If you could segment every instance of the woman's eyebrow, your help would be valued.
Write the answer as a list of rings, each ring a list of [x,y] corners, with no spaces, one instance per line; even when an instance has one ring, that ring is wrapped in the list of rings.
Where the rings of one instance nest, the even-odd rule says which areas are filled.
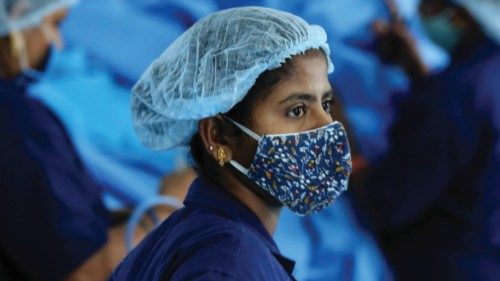
[[[309,101],[313,101],[317,100],[316,96],[312,94],[308,93],[293,93],[278,103],[281,104],[287,102],[291,100],[296,100]]]
[[[322,99],[323,100],[327,98],[330,98],[334,96],[334,93],[332,89],[329,90],[323,94]]]
[[[298,100],[314,102],[318,100],[316,95],[314,95],[310,93],[293,93],[278,103],[281,104],[287,102],[291,100]],[[332,89],[330,89],[322,95],[322,99],[324,99],[333,95],[333,93]]]

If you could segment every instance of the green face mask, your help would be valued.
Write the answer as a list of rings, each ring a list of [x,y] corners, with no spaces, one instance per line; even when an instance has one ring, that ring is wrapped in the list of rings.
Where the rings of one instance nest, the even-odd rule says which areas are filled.
[[[462,29],[454,26],[451,20],[452,15],[450,10],[446,10],[434,16],[421,16],[421,21],[426,32],[430,39],[448,52],[452,52],[457,45],[460,41],[463,31]]]

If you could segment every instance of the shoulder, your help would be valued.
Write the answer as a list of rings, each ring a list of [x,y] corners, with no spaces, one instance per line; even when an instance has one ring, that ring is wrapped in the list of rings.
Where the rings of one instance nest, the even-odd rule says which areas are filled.
[[[118,279],[134,277],[139,280],[158,280],[155,276],[162,276],[163,280],[259,280],[258,276],[249,270],[260,262],[270,258],[265,256],[271,254],[263,242],[253,230],[245,224],[234,221],[223,216],[214,211],[203,208],[186,208],[175,213],[145,239],[124,262],[114,276]],[[136,276],[139,267],[141,276]]]
[[[218,262],[226,263],[227,266],[238,266],[238,262],[244,258],[250,258],[252,255],[257,256],[260,254],[268,252],[267,246],[255,230],[245,223],[235,221],[218,214],[212,210],[202,209],[197,209],[191,214],[190,218],[181,222],[176,228],[189,235],[185,241],[184,240],[179,250],[189,255],[205,254],[210,253],[211,256],[223,257],[227,259],[218,259]],[[247,263],[252,261],[252,259],[244,261]]]
[[[2,159],[8,161],[28,163],[32,165],[45,167],[49,164],[60,166],[65,169],[69,166],[81,165],[75,149],[62,123],[53,113],[49,108],[39,101],[20,93],[6,94],[0,101],[0,135],[2,139],[2,149],[12,151],[12,157]],[[25,158],[16,158],[15,155],[25,155]]]
[[[196,276],[203,274],[226,276],[223,280],[255,280],[259,278],[258,273],[263,271],[257,269],[263,264],[271,264],[265,261],[272,257],[268,248],[264,242],[254,230],[244,223],[236,222],[221,216],[204,214],[197,217],[205,219],[195,227],[190,239],[184,241],[179,249],[178,255],[179,259],[184,261],[172,273],[172,280],[179,280],[188,277],[186,280],[190,280]]]
[[[0,133],[6,144],[16,145],[21,149],[35,148],[54,150],[53,152],[59,151],[70,146],[69,138],[64,127],[58,118],[43,104],[39,101],[20,93],[11,93],[5,95],[0,102]]]
[[[57,119],[48,108],[44,104],[39,101],[35,99],[30,97],[23,93],[2,93],[2,97],[0,99],[0,106],[2,109],[2,114],[9,118],[9,122],[30,122],[30,124],[34,124],[39,126],[43,126],[45,124],[42,121],[47,118],[52,119]]]

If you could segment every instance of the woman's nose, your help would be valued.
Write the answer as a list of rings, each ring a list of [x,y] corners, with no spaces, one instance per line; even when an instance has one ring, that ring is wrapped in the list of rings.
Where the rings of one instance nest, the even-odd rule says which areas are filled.
[[[333,122],[332,116],[330,112],[324,110],[322,103],[321,103],[317,106],[315,106],[313,112],[312,117],[313,119],[311,123],[311,128],[309,129],[314,129],[322,127],[327,125]]]

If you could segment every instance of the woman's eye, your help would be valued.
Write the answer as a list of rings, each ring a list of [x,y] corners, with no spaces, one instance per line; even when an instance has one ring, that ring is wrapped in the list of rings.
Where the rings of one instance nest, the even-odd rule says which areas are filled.
[[[301,117],[305,112],[305,107],[303,106],[299,106],[294,108],[287,114],[289,117],[296,117],[294,118]]]
[[[334,101],[332,100],[326,100],[328,101],[324,101],[322,105],[324,110],[329,113],[331,113],[333,111]]]

